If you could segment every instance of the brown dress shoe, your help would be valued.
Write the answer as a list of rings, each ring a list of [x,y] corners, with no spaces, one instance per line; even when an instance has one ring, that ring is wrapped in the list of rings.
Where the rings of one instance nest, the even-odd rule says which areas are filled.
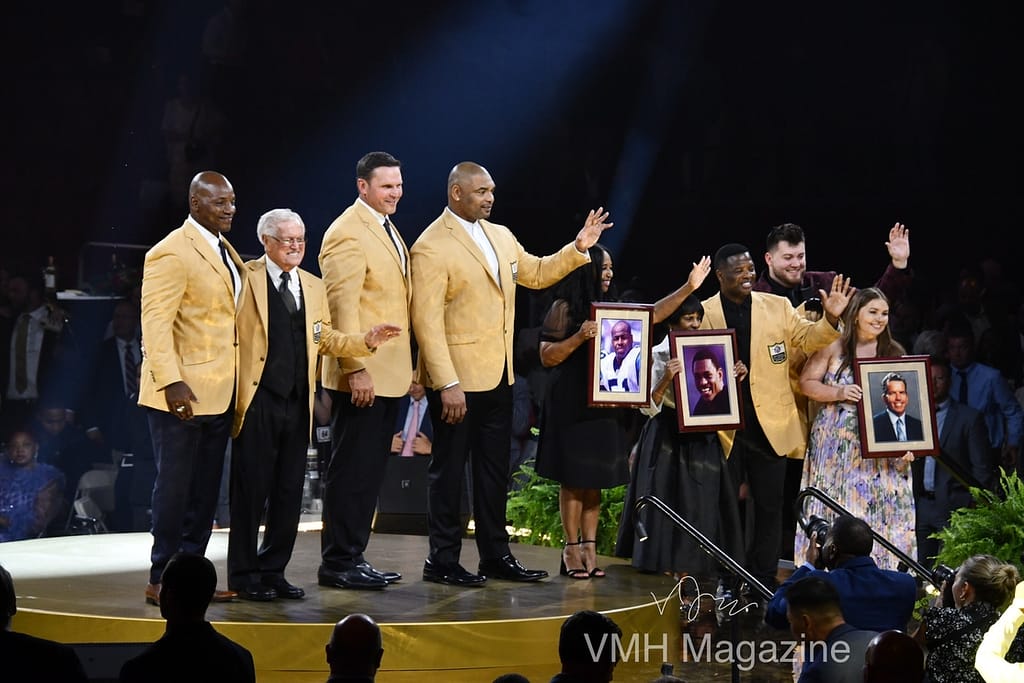
[[[210,602],[229,602],[234,600],[238,595],[237,591],[229,590],[215,590]]]
[[[160,604],[160,584],[147,584],[145,591],[145,599],[146,603],[157,606]]]

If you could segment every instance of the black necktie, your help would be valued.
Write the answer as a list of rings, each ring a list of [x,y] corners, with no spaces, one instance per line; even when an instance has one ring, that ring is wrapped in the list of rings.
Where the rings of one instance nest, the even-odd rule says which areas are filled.
[[[139,387],[139,373],[140,369],[135,356],[133,348],[133,341],[127,341],[125,345],[123,360],[126,390],[127,397],[132,398],[138,395]]]
[[[227,268],[232,286],[232,291],[235,292],[235,287],[234,272],[229,263],[224,240],[219,240],[218,243],[221,256],[225,266]]]
[[[402,263],[403,271],[405,266],[404,262],[403,253],[395,233],[394,228],[389,219],[390,218],[385,217],[383,225],[388,235],[398,254],[400,263]]]
[[[967,374],[966,370],[957,370],[960,377],[959,398],[959,402],[965,405],[968,405],[968,387]]]
[[[280,278],[279,292],[289,313],[293,314],[297,312],[297,307],[294,296],[289,289],[290,273],[286,271],[282,271]]]

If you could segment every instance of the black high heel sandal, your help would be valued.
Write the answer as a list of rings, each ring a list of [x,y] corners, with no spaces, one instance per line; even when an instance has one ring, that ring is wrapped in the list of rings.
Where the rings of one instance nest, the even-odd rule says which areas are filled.
[[[596,566],[588,571],[588,576],[592,578],[602,578],[606,576],[605,571],[599,567]],[[596,540],[583,540],[579,542],[580,545],[587,544],[594,544],[596,550]]]
[[[568,569],[565,560],[564,549],[570,546],[576,546],[581,545],[582,542],[576,542],[572,543],[566,542],[563,551],[560,563],[559,574],[576,580],[589,579],[592,575],[584,568],[580,568]]]

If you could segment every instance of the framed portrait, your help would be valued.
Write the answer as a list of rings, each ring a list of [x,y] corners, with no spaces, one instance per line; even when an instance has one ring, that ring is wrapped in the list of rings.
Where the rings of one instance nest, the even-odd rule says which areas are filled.
[[[743,429],[743,416],[738,384],[733,372],[737,357],[735,330],[670,331],[670,357],[681,359],[682,369],[674,378],[674,389],[679,431],[683,432]]]
[[[854,380],[863,390],[863,398],[858,404],[858,412],[862,457],[898,457],[909,451],[917,455],[934,455],[939,451],[935,410],[931,397],[930,361],[924,355],[889,358],[859,359],[853,363]]]
[[[648,304],[595,303],[591,305],[591,314],[598,326],[598,335],[591,341],[590,356],[588,404],[593,407],[638,406],[648,405],[650,393],[650,363],[652,306]]]

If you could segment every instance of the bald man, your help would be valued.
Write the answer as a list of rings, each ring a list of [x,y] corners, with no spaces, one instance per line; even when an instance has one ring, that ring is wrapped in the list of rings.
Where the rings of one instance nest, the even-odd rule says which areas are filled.
[[[515,581],[534,581],[547,577],[546,571],[525,569],[510,552],[505,524],[511,433],[515,296],[517,284],[536,289],[550,286],[588,260],[587,249],[596,243],[603,230],[611,226],[603,209],[591,211],[574,241],[551,256],[538,257],[527,252],[508,228],[488,221],[494,201],[495,184],[487,170],[474,162],[461,162],[450,171],[446,209],[419,237],[410,251],[413,294],[411,312],[413,327],[419,346],[418,381],[428,389],[428,404],[435,433],[428,473],[428,524],[430,548],[423,572],[424,580],[458,586],[480,586],[490,577]],[[477,575],[460,565],[462,530],[460,504],[465,464],[472,457],[475,535],[480,561]]]
[[[232,418],[237,360],[235,313],[244,282],[240,275],[244,264],[223,235],[230,231],[235,213],[235,193],[229,180],[219,173],[208,171],[195,175],[189,189],[189,215],[181,227],[175,229],[146,253],[142,281],[141,319],[143,356],[140,376],[139,405],[146,407],[157,471],[152,498],[152,544],[150,578],[144,594],[148,603],[159,604],[161,574],[170,558],[179,551],[203,555],[210,538]],[[214,601],[231,600],[235,595],[229,591],[216,591]]]
[[[347,616],[336,623],[329,641],[326,646],[326,659],[330,669],[329,683],[342,681],[372,683],[380,666],[383,654],[382,639],[379,627],[371,617],[360,613],[354,613]]]

